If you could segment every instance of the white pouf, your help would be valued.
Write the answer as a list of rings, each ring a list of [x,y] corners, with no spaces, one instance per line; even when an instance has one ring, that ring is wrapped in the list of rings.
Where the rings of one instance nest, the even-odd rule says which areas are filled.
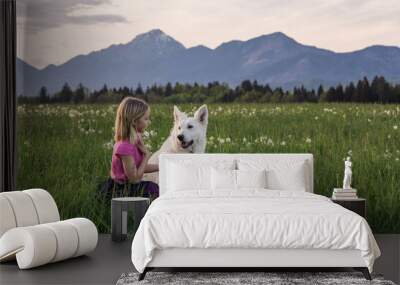
[[[42,189],[28,189],[30,190],[6,192],[0,193],[0,212],[1,216],[0,231],[0,262],[16,259],[20,269],[27,269],[45,264],[83,255],[95,249],[98,241],[98,234],[97,229],[93,222],[85,218],[75,218],[61,221],[57,207],[53,198],[48,192]]]

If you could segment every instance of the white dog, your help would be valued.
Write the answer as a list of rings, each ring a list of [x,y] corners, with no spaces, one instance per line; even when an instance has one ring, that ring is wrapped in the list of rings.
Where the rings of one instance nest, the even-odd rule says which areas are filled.
[[[204,153],[206,146],[206,134],[208,123],[208,110],[206,105],[203,105],[195,112],[193,117],[188,117],[185,113],[180,111],[177,106],[174,106],[173,116],[174,114],[174,125],[169,136],[158,151],[154,152],[147,163],[154,164],[159,164],[159,155],[162,153]],[[143,180],[152,181],[158,184],[159,172],[153,172],[143,174]]]

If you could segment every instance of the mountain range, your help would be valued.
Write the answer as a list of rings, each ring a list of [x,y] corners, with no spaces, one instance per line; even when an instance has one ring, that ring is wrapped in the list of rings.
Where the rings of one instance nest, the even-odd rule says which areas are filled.
[[[395,46],[374,45],[357,51],[340,53],[300,43],[281,32],[277,32],[256,37],[245,41],[235,40],[223,43],[214,49],[201,45],[188,48],[159,29],[154,29],[149,32],[137,35],[134,39],[125,44],[112,45],[107,48],[74,57],[61,65],[50,65],[42,69],[38,69],[17,58],[17,95],[36,96],[42,86],[46,86],[50,94],[59,91],[66,81],[73,89],[80,83],[91,89],[100,89],[105,83],[109,87],[117,87],[126,86],[135,88],[139,83],[144,87],[156,84],[164,84],[171,82],[206,84],[213,81],[227,82],[232,88],[246,79],[255,80],[259,83],[268,84],[272,87],[280,87],[287,89],[302,85],[308,88],[316,88],[321,84],[326,87],[356,81],[365,77],[371,79],[376,75],[385,77],[388,82],[400,83],[400,48]]]

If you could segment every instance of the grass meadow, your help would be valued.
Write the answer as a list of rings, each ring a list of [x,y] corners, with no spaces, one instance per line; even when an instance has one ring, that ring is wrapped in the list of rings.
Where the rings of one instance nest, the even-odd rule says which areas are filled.
[[[208,140],[206,153],[314,153],[314,193],[330,196],[333,188],[342,186],[345,156],[351,155],[353,162],[353,177],[352,186],[358,190],[358,195],[367,199],[367,219],[374,233],[400,233],[400,105],[355,104],[333,103],[301,104],[209,104],[209,125],[207,134]],[[117,105],[19,105],[17,114],[18,164],[17,188],[21,190],[29,188],[43,188],[49,191],[56,200],[62,219],[82,216],[91,219],[98,227],[99,232],[110,232],[110,206],[99,202],[95,197],[97,185],[108,178],[110,169],[113,143],[114,122]],[[144,135],[145,142],[154,153],[169,134],[173,121],[173,105],[159,104],[151,104],[151,125]],[[191,114],[201,105],[198,104],[178,105],[181,110]]]

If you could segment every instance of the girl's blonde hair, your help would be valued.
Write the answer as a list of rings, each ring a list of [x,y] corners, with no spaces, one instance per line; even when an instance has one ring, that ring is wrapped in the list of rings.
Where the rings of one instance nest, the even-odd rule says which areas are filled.
[[[136,130],[133,126],[135,121],[144,115],[147,110],[148,110],[149,106],[144,100],[134,97],[125,97],[120,104],[117,110],[116,118],[115,123],[115,133],[114,138],[115,142],[128,139],[133,145],[136,141],[137,137]]]

